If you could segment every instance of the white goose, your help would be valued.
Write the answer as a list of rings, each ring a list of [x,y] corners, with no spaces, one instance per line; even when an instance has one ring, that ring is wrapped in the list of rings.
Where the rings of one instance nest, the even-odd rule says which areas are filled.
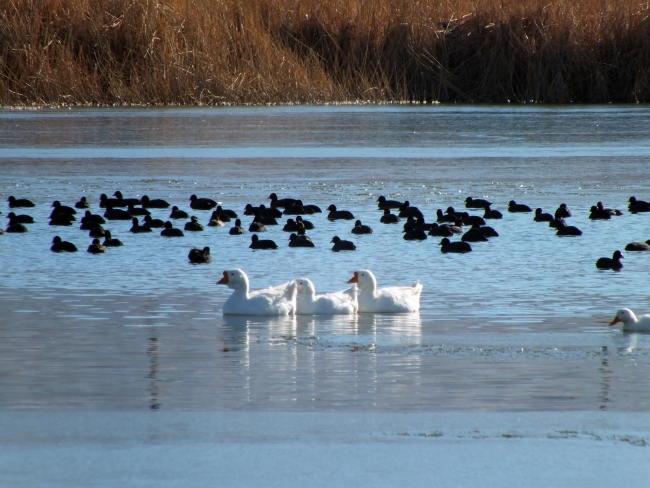
[[[316,295],[313,283],[308,278],[301,278],[296,281],[299,296],[296,303],[296,314],[309,315],[327,315],[350,314],[356,313],[358,308],[357,295],[357,285],[355,284],[350,288],[342,291],[324,294]]]
[[[393,287],[378,289],[376,280],[372,272],[368,270],[360,270],[354,272],[354,277],[347,282],[350,283],[357,283],[361,291],[358,298],[358,312],[379,313],[409,313],[419,311],[420,305],[420,295],[423,288],[419,280],[409,287]]]
[[[249,292],[249,281],[247,276],[241,268],[223,271],[223,278],[216,284],[225,284],[234,291],[224,304],[223,309],[223,314],[242,315],[277,316],[290,315],[295,313],[296,307],[296,282],[291,282],[268,288]]]
[[[638,318],[635,315],[630,309],[625,308],[618,310],[614,319],[609,325],[611,326],[621,322],[623,323],[622,330],[627,331],[650,331],[650,315],[643,315]]]

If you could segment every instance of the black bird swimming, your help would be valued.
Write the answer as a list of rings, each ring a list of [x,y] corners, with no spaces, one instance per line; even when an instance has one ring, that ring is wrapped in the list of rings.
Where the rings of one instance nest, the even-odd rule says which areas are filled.
[[[124,207],[140,205],[141,204],[141,200],[137,198],[124,198],[120,190],[114,192],[113,196],[116,198],[119,204],[113,206],[120,207]]]
[[[204,263],[210,263],[212,260],[210,252],[210,248],[206,246],[202,249],[194,248],[189,251],[188,258],[191,263],[199,264]]]
[[[105,233],[103,244],[106,247],[116,247],[123,246],[123,244],[120,240],[116,238],[112,238],[112,236],[110,230],[106,230]]]
[[[77,252],[78,250],[76,246],[72,243],[67,241],[63,241],[59,236],[55,236],[52,241],[51,251],[56,252]]]
[[[99,202],[100,208],[107,208],[108,206],[115,207],[125,207],[128,205],[122,201],[122,202],[115,198],[111,199],[110,200],[106,194],[102,193],[100,196]]]
[[[179,209],[177,206],[173,206],[171,212],[169,216],[169,218],[174,219],[185,219],[189,218],[189,214],[188,213],[184,211]]]
[[[127,211],[120,209],[116,209],[109,205],[106,208],[104,215],[108,220],[132,220],[133,216]]]
[[[67,220],[70,222],[74,222],[76,219],[75,215],[61,211],[60,211],[56,208],[54,208],[51,213],[49,217],[51,219],[53,219],[58,218]]]
[[[100,243],[100,240],[96,238],[92,242],[90,246],[88,247],[87,252],[90,253],[97,254],[106,252],[106,247]]]
[[[230,209],[224,209],[219,205],[218,205],[215,210],[220,219],[224,222],[230,221],[233,218],[237,218],[238,216],[236,212]]]
[[[312,204],[303,204],[304,208],[308,211],[308,214],[317,213],[322,213],[322,212],[321,208],[316,205]]]
[[[151,228],[162,228],[164,227],[164,223],[165,222],[160,219],[154,219],[150,216],[146,215],[148,216],[144,216],[143,223],[142,225]]]
[[[446,210],[445,212],[447,215],[455,217],[458,220],[462,218],[464,216],[465,212],[458,212],[451,206],[449,206]]]
[[[455,234],[449,229],[449,226],[445,225],[440,225],[437,223],[433,223],[427,235],[441,237],[450,237]]]
[[[483,217],[485,219],[502,219],[503,215],[500,211],[492,209],[488,207],[487,209],[486,207]]]
[[[478,226],[474,226],[462,235],[461,240],[464,242],[487,242],[488,238],[484,235]]]
[[[255,216],[255,217],[249,226],[249,232],[266,232],[267,230],[265,226],[261,221],[261,217],[257,216]]]
[[[497,231],[491,227],[489,226],[482,226],[479,228],[483,235],[484,235],[489,238],[492,237],[499,237],[499,235]]]
[[[341,239],[337,236],[333,236],[331,243],[335,243],[331,250],[336,252],[340,251],[351,251],[356,250],[356,246],[353,242]]]
[[[246,204],[244,210],[244,215],[247,216],[256,215],[254,214],[260,210],[260,207],[254,207],[252,204],[248,203],[250,204]]]
[[[87,198],[84,196],[82,196],[79,201],[75,203],[74,207],[77,209],[86,209],[90,208],[90,205],[88,201],[87,203]]]
[[[394,224],[400,222],[401,220],[397,215],[391,214],[390,209],[386,208],[385,210],[384,208],[384,213],[380,219],[380,223],[387,224]]]
[[[538,208],[535,210],[535,214],[534,221],[537,222],[550,222],[552,221],[554,217],[550,214],[548,213],[544,213],[542,208]],[[557,210],[556,212],[556,216],[558,214]]]
[[[211,199],[207,198],[199,198],[193,194],[190,198],[190,207],[195,210],[210,210],[217,206],[217,202]]]
[[[218,213],[219,212],[213,211],[211,218],[207,225],[211,227],[222,227],[224,226],[224,222],[219,218]]]
[[[589,219],[594,220],[610,220],[612,216],[612,213],[604,210],[600,210],[597,206],[593,206],[590,208],[590,212]]]
[[[648,242],[633,242],[628,244],[625,248],[626,251],[650,251],[650,241],[646,241]]]
[[[283,214],[281,210],[278,208],[267,208],[264,204],[260,204],[259,209],[260,215],[263,217],[282,218]]]
[[[139,225],[138,219],[134,217],[133,219],[132,217],[132,226],[129,231],[133,233],[148,233],[152,232],[152,230],[149,226]]]
[[[465,204],[466,208],[480,208],[489,209],[491,203],[486,200],[482,199],[474,199],[471,197],[467,197],[465,201]]]
[[[409,225],[415,230],[421,230],[427,232],[430,230],[433,224],[425,222],[424,216],[419,216],[415,219],[411,216],[409,216],[405,225]]]
[[[289,238],[289,247],[311,247],[311,248],[315,247],[314,243],[308,237],[304,235],[300,236],[292,233]]]
[[[141,204],[143,208],[151,208],[164,209],[169,208],[170,204],[166,201],[161,199],[151,199],[146,195],[141,196]]]
[[[235,224],[235,226],[230,228],[229,230],[229,234],[232,235],[242,235],[246,233],[246,232],[241,226],[241,221],[240,219],[236,219]]]
[[[92,214],[90,210],[86,210],[84,215],[81,219],[81,223],[87,223],[89,222],[101,224],[105,224],[106,220],[101,216],[100,215]]]
[[[410,216],[416,218],[423,215],[419,208],[414,206],[411,206],[409,201],[407,199],[399,209],[400,211],[398,215],[401,218],[407,218]]]
[[[275,217],[269,216],[263,216],[261,215],[261,211],[257,210],[254,214],[256,219],[262,224],[265,225],[278,225],[278,223]]]
[[[256,234],[253,234],[251,238],[251,243],[248,248],[255,249],[266,250],[273,249],[277,249],[278,247],[276,243],[272,240],[260,240]]]
[[[457,219],[458,218],[454,215],[444,214],[442,210],[438,208],[437,213],[437,222],[439,223],[448,222],[455,223]]]
[[[74,215],[77,213],[75,209],[71,207],[62,205],[59,200],[55,200],[52,204],[51,207],[55,209],[58,215],[59,214],[65,214]]]
[[[101,224],[88,220],[84,221],[83,217],[82,220],[81,224],[79,228],[81,230],[91,230],[98,227],[101,227]]]
[[[70,215],[62,214],[63,215],[52,214],[49,223],[49,225],[54,226],[71,226],[72,222],[70,218],[69,219]]]
[[[404,233],[403,238],[405,240],[423,240],[427,239],[427,235],[425,231],[421,230],[414,229],[411,225],[405,223],[403,233]]]
[[[556,209],[555,214],[554,213],[555,218],[568,218],[572,216],[572,214],[565,203],[563,203]]]
[[[301,200],[296,200],[293,205],[286,207],[284,211],[283,210],[283,215],[302,215],[313,214],[314,212],[313,210],[305,208]]]
[[[549,227],[553,228],[558,229],[562,227],[566,227],[567,225],[565,220],[561,218],[553,218],[549,223]]]
[[[452,225],[447,224],[447,227],[455,234],[462,234],[464,231],[462,221],[458,220]]]
[[[146,216],[151,215],[151,211],[150,213],[146,208],[137,207],[139,208],[134,207],[133,205],[129,205],[127,208],[127,212],[133,216]]]
[[[17,216],[14,212],[10,212],[7,216],[7,218],[11,219],[13,218],[17,223],[26,224],[33,224],[35,220],[31,216],[23,214]]]
[[[309,221],[305,220],[304,220],[302,216],[297,216],[296,219],[296,223],[298,226],[303,225],[306,231],[307,230],[313,230],[315,227],[313,223]]]
[[[574,226],[568,226],[564,220],[560,219],[557,224],[558,225],[556,235],[561,236],[578,236],[582,235],[582,231]]]
[[[629,201],[628,210],[632,213],[650,212],[650,205],[647,201],[637,200],[634,196],[630,196]]]
[[[596,267],[600,269],[610,269],[618,271],[624,267],[620,260],[624,258],[621,252],[618,250],[613,253],[613,258],[602,257],[596,261]]]
[[[184,236],[184,234],[182,230],[173,227],[172,223],[170,221],[166,221],[165,224],[165,228],[161,231],[160,235],[162,236],[169,237],[180,237]]]
[[[27,199],[17,199],[13,196],[9,196],[7,200],[8,202],[9,208],[31,207],[35,207],[34,203]]]
[[[532,212],[532,209],[528,206],[524,204],[518,204],[513,200],[509,201],[508,212],[515,213]]]
[[[343,210],[337,210],[336,205],[332,204],[326,209],[330,212],[329,213],[327,218],[330,220],[336,220],[340,219],[345,220],[353,220],[354,218],[353,214],[349,211]]]
[[[288,232],[297,232],[298,228],[298,226],[294,219],[288,219],[286,223],[283,228],[283,231]]]
[[[360,220],[357,220],[354,227],[352,228],[351,233],[356,234],[372,234],[373,232],[372,228],[366,225],[363,225]]]
[[[6,232],[9,233],[23,233],[28,231],[27,227],[26,227],[12,218],[10,218],[9,221],[8,225],[6,228]],[[67,224],[70,225],[70,223]]]
[[[624,213],[617,209],[607,208],[604,207],[603,203],[599,201],[598,203],[597,201],[597,209],[600,211],[608,212],[613,216],[619,216],[624,215],[622,214]]]
[[[465,211],[462,215],[461,219],[463,223],[463,224],[472,226],[476,225],[477,226],[482,226],[487,225],[485,221],[482,217],[474,215],[470,215],[466,212]]]
[[[387,200],[382,194],[377,200],[378,205],[378,209],[398,209],[405,203],[400,201],[392,200]]]
[[[106,232],[100,224],[95,224],[95,227],[91,228],[88,235],[93,238],[104,237],[106,234]]]
[[[472,248],[470,244],[466,242],[452,242],[447,238],[443,238],[439,244],[441,247],[441,253],[464,253],[471,252]]]
[[[198,218],[196,216],[192,216],[191,221],[186,223],[184,227],[185,232],[186,231],[192,231],[194,232],[199,231],[203,231],[204,229],[203,225],[202,225],[198,222]]]
[[[279,199],[276,193],[271,193],[269,197],[267,198],[271,200],[271,208],[286,208],[293,205],[296,200],[291,198]]]

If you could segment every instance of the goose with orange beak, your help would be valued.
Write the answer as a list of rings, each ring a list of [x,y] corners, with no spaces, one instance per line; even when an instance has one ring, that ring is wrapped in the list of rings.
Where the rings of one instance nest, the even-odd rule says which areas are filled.
[[[273,316],[295,315],[296,307],[296,285],[294,281],[273,287],[253,291],[249,291],[249,279],[242,269],[231,269],[223,272],[223,277],[216,283],[225,285],[234,290],[232,294],[225,302],[223,308],[223,314],[240,315]]]
[[[423,287],[419,280],[407,287],[390,287],[378,289],[376,279],[372,272],[368,270],[359,270],[354,272],[354,276],[347,283],[356,283],[360,291],[358,298],[358,313],[409,313],[418,312],[420,307],[420,296]]]
[[[637,318],[633,312],[628,308],[618,310],[614,319],[609,325],[612,326],[620,322],[623,324],[622,329],[624,331],[643,331],[650,332],[650,315],[643,315]]]

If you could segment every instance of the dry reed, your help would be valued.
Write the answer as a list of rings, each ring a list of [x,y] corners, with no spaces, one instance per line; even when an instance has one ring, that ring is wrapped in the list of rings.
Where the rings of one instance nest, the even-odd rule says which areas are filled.
[[[619,102],[626,103],[650,101],[650,6],[630,0],[549,0],[545,3],[517,0],[455,1],[433,0],[0,0],[0,105],[294,103],[316,103],[354,101],[596,103]]]

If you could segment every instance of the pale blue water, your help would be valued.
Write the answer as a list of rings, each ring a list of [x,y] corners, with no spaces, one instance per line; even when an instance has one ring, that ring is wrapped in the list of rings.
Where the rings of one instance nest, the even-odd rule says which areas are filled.
[[[0,112],[0,202],[10,195],[32,199],[38,207],[18,211],[36,217],[27,234],[0,236],[3,277],[0,295],[0,408],[153,408],[287,410],[555,410],[582,409],[647,410],[650,395],[641,388],[650,366],[647,334],[623,334],[606,326],[621,306],[640,313],[649,313],[647,284],[650,254],[627,252],[623,272],[597,271],[594,262],[631,242],[650,239],[649,214],[632,215],[626,210],[629,196],[649,200],[650,110],[643,107],[310,107],[186,109],[97,109]],[[281,249],[273,252],[249,250],[250,236],[228,236],[228,225],[170,240],[153,234],[130,235],[130,222],[111,222],[105,226],[126,245],[96,257],[84,252],[90,241],[85,231],[46,225],[55,198],[70,206],[85,194],[98,213],[97,198],[119,189],[128,197],[149,194],[188,211],[191,193],[216,199],[240,213],[246,229],[252,218],[242,216],[245,203],[265,204],[271,191],[325,207],[333,202],[374,228],[374,235],[350,235],[353,221],[328,222],[325,213],[305,217],[317,226],[310,233],[316,249],[290,249],[280,225],[259,236],[276,240]],[[224,268],[243,267],[255,289],[307,276],[320,292],[343,289],[355,269],[371,268],[382,286],[409,284],[419,278],[424,285],[421,314],[413,317],[377,316],[275,320],[224,318],[220,308],[231,291],[215,284]],[[489,222],[501,235],[466,255],[441,255],[436,237],[420,243],[401,239],[401,226],[380,225],[375,200],[381,194],[417,205],[432,222],[437,208],[463,208],[465,197],[488,198],[505,218]],[[583,229],[583,237],[561,238],[529,214],[508,214],[505,209],[510,199],[552,212],[563,202],[574,212],[569,223]],[[589,221],[589,207],[599,200],[626,213],[610,221]],[[211,246],[213,263],[194,267],[186,261],[189,248]],[[53,235],[75,242],[82,252],[70,255],[49,252]],[[357,252],[333,254],[329,243],[334,234],[355,241]],[[207,224],[210,212],[194,211],[202,223]],[[153,209],[153,217],[165,219],[170,211]]]

